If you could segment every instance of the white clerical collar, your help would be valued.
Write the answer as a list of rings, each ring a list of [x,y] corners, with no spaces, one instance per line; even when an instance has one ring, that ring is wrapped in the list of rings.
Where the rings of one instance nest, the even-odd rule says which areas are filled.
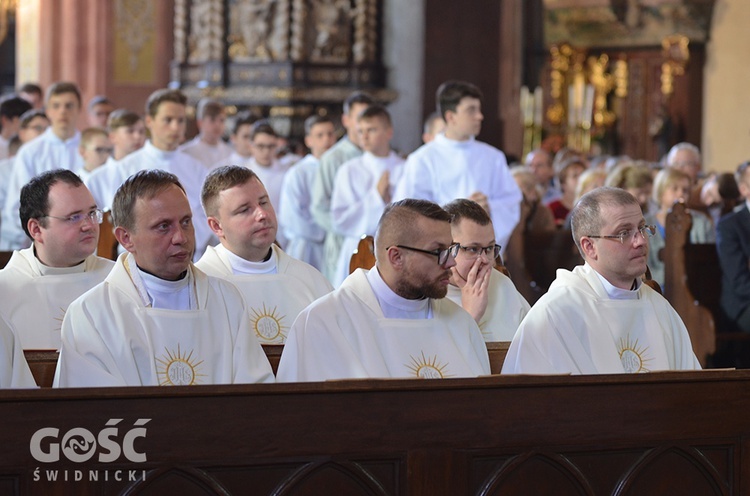
[[[162,160],[170,160],[175,154],[177,150],[167,151],[157,148],[149,139],[144,146],[146,152],[155,157]]]
[[[266,261],[257,262],[249,261],[235,254],[220,244],[215,249],[225,253],[234,274],[239,275],[277,274],[277,257],[275,252],[272,248],[270,258]]]
[[[168,281],[155,276],[144,271],[138,267],[132,254],[128,254],[123,263],[141,297],[143,304],[148,307],[173,310],[188,310],[197,308],[197,296],[193,290],[192,277],[189,269],[184,277],[176,281]]]
[[[83,273],[85,272],[85,259],[80,263],[71,267],[51,267],[44,264],[38,259],[34,249],[34,255],[33,260],[36,262],[38,271],[42,276],[63,275],[67,275]]]
[[[435,136],[434,141],[447,145],[457,147],[462,147],[467,146],[475,141],[475,137],[471,136],[466,140],[460,140],[451,139],[445,136],[444,132]]]
[[[606,292],[610,299],[621,300],[632,300],[639,299],[639,290],[642,284],[640,278],[635,278],[635,288],[627,290],[613,286],[610,282],[595,270],[594,271],[602,283]]]
[[[432,318],[432,310],[429,298],[412,300],[404,298],[395,293],[385,282],[380,275],[377,268],[375,267],[367,272],[367,278],[370,285],[386,318],[415,319],[419,319]]]

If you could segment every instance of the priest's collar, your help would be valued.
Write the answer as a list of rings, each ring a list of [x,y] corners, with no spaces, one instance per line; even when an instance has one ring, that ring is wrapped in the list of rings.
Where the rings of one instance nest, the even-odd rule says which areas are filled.
[[[35,248],[33,248],[34,255],[33,260],[37,263],[37,268],[42,276],[59,275],[66,275],[84,273],[85,271],[85,259],[80,263],[70,267],[53,267],[45,265],[37,256]]]
[[[395,293],[385,282],[380,275],[377,267],[373,267],[367,274],[368,281],[376,297],[385,318],[416,319],[432,318],[431,300],[427,298],[412,300],[404,298]]]
[[[169,281],[158,277],[138,267],[132,254],[128,254],[123,261],[124,266],[137,290],[144,306],[148,307],[175,310],[184,310],[197,309],[197,296],[193,278],[189,270],[184,273],[181,278],[175,281]]]
[[[621,300],[632,300],[639,299],[639,290],[642,284],[641,278],[635,278],[633,284],[629,290],[622,289],[614,286],[605,278],[595,270],[594,271],[602,283],[605,290],[610,299]]]
[[[265,261],[255,262],[249,261],[235,254],[221,244],[216,247],[216,250],[225,253],[232,269],[233,274],[238,275],[276,274],[278,272],[277,267],[277,257],[275,251],[269,247],[269,253]]]
[[[444,131],[435,136],[434,141],[438,143],[450,146],[459,147],[464,147],[474,143],[476,137],[472,136],[466,140],[461,141],[449,138],[445,136]]]

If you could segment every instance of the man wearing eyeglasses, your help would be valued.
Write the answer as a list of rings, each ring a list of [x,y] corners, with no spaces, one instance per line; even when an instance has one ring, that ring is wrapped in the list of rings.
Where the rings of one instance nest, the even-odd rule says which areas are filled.
[[[530,308],[528,303],[516,289],[512,281],[498,270],[494,270],[495,262],[500,255],[500,246],[495,243],[495,234],[492,222],[486,211],[476,202],[466,199],[457,199],[443,207],[451,216],[451,228],[453,241],[459,244],[459,250],[456,256],[456,265],[450,269],[452,273],[447,297],[464,308],[475,319],[486,342],[511,341],[518,327]]]
[[[290,330],[278,370],[277,381],[300,382],[355,378],[426,378],[473,377],[490,373],[488,356],[479,328],[470,315],[453,302],[445,298],[458,246],[451,241],[450,215],[436,204],[423,200],[408,199],[388,205],[381,217],[375,237],[376,266],[370,271],[359,269],[350,275],[337,290],[319,299],[302,311]]]
[[[572,234],[585,263],[570,272],[560,268],[548,292],[531,309],[519,327],[505,360],[502,374],[585,374],[638,373],[655,371],[701,369],[693,352],[688,332],[678,314],[662,296],[640,280],[645,272],[649,245],[647,239],[655,233],[655,227],[646,225],[638,201],[625,190],[606,187],[593,190],[582,197],[572,211]]]
[[[0,312],[15,329],[24,349],[58,349],[60,345],[60,330],[63,317],[70,302],[105,279],[114,262],[95,256],[102,214],[89,191],[76,174],[68,170],[59,169],[40,174],[22,188],[20,196],[20,220],[26,234],[33,242],[31,247],[14,252],[6,267],[0,271]]]

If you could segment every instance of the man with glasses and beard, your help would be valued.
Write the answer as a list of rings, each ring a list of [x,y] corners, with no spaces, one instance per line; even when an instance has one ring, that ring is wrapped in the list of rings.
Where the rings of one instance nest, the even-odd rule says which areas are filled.
[[[354,378],[424,378],[473,377],[490,374],[488,355],[479,328],[470,315],[445,297],[459,245],[452,243],[449,214],[436,204],[424,200],[406,199],[388,206],[380,219],[375,237],[376,266],[368,271],[359,269],[350,275],[337,290],[319,299],[302,311],[290,330],[278,370],[277,380],[283,382],[298,382]]]
[[[604,187],[593,190],[582,197],[572,211],[572,235],[585,263],[571,271],[558,268],[557,277],[546,294],[533,306],[518,328],[503,365],[502,374],[602,374],[701,369],[693,352],[688,332],[678,314],[662,296],[640,280],[647,267],[649,239],[655,233],[655,227],[646,225],[640,205],[630,193],[621,189]]]

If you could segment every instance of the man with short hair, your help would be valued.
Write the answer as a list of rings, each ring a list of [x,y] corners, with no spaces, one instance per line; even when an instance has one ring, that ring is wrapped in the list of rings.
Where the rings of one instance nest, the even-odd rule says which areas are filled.
[[[506,245],[512,231],[519,220],[522,195],[509,171],[505,156],[501,151],[485,143],[476,141],[475,137],[480,131],[483,118],[481,107],[482,94],[475,85],[461,81],[449,81],[442,84],[437,91],[437,101],[439,109],[446,123],[444,133],[437,135],[433,141],[422,146],[408,157],[404,170],[403,177],[394,194],[394,200],[406,198],[421,198],[444,204],[456,198],[467,198],[478,202],[491,215],[498,244]]]
[[[142,170],[160,169],[175,174],[179,179],[185,190],[195,217],[196,260],[200,258],[205,249],[213,240],[200,204],[200,193],[203,182],[208,171],[203,165],[188,155],[179,151],[178,147],[184,136],[186,125],[186,96],[178,90],[162,89],[152,93],[147,101],[145,123],[150,133],[150,138],[142,148],[126,156],[117,167],[102,167],[91,176],[87,183],[95,193],[99,205],[105,210],[109,210],[116,190],[128,177]]]
[[[72,301],[104,279],[112,267],[112,262],[96,256],[96,252],[102,215],[93,198],[78,176],[71,171],[59,169],[46,172],[32,179],[22,190],[20,196],[20,219],[26,234],[33,242],[32,247],[14,252],[6,267],[0,270],[0,313],[15,329],[24,349],[57,349],[60,345],[60,325],[67,308]]]
[[[119,257],[112,271],[103,282],[71,304],[63,321],[61,350],[54,385],[60,387],[83,387],[219,384],[259,382],[274,382],[273,373],[262,349],[250,327],[247,308],[239,292],[228,282],[208,276],[193,266],[191,260],[195,244],[191,207],[184,190],[175,175],[159,170],[143,170],[128,178],[118,190],[113,202],[112,212],[116,238],[127,251]]]
[[[332,147],[335,142],[335,127],[332,120],[328,116],[312,115],[305,120],[305,145],[311,150],[308,154],[287,171],[282,184],[279,211],[279,221],[283,226],[284,234],[287,239],[286,253],[292,257],[310,264],[318,270],[322,270],[324,259],[324,243],[326,231],[314,221],[311,211],[311,187],[319,168],[319,160],[323,153]]]
[[[104,95],[97,95],[92,98],[87,105],[89,127],[95,127],[106,128],[109,116],[115,109],[115,107],[111,101]]]
[[[368,94],[361,92],[354,92],[348,96],[343,105],[343,113],[341,117],[341,121],[346,133],[337,143],[321,156],[319,169],[312,186],[312,197],[311,210],[314,220],[327,232],[324,246],[325,258],[322,272],[330,281],[334,280],[339,255],[343,238],[333,229],[331,214],[331,201],[336,175],[340,167],[349,160],[361,155],[362,151],[359,147],[356,124],[356,116],[369,106],[375,102]]]
[[[424,378],[473,377],[490,374],[488,354],[478,326],[468,313],[445,297],[458,245],[451,242],[450,215],[434,203],[422,200],[407,199],[388,206],[380,220],[375,238],[376,266],[370,270],[358,269],[347,278],[340,288],[314,302],[299,315],[290,331],[280,363],[277,376],[279,382],[316,381],[357,378]]]
[[[179,150],[191,156],[208,168],[226,160],[232,153],[232,147],[222,140],[225,131],[226,113],[224,105],[220,101],[209,98],[203,98],[198,103],[196,110],[196,122],[199,133],[191,140],[181,145]]]
[[[43,106],[43,93],[42,89],[38,84],[32,83],[24,83],[18,90],[18,95],[28,101],[31,105],[33,109],[42,110]]]
[[[390,115],[384,107],[376,104],[369,107],[359,114],[356,119],[359,143],[364,153],[344,163],[337,172],[331,202],[331,214],[334,230],[343,237],[337,268],[332,282],[335,287],[339,286],[349,274],[350,259],[363,235],[374,235],[378,222],[386,206],[391,200],[391,196],[402,175],[404,160],[392,150],[390,144],[393,134],[393,130]]]
[[[326,279],[313,267],[289,256],[274,243],[277,231],[276,215],[264,186],[258,177],[252,170],[239,166],[224,166],[214,170],[209,174],[203,187],[202,200],[209,226],[220,240],[219,246],[207,248],[206,252],[196,266],[209,275],[225,279],[233,283],[243,295],[247,304],[252,328],[262,344],[284,344],[288,330],[301,310],[318,298],[330,292],[332,288]]]
[[[22,143],[26,143],[39,136],[47,130],[50,124],[50,122],[43,110],[31,109],[23,114],[20,119],[20,125],[18,135],[22,142]]]
[[[662,296],[640,280],[646,270],[648,251],[648,238],[654,234],[655,228],[646,224],[639,202],[625,190],[603,186],[585,194],[574,207],[571,221],[573,238],[586,263],[570,272],[560,268],[548,292],[533,306],[518,328],[504,362],[502,374],[592,374],[637,373],[667,370],[688,370],[701,369],[693,351],[688,332],[678,314]]]
[[[15,135],[17,135],[20,129],[20,119],[23,114],[32,108],[28,101],[17,96],[11,95],[0,100],[0,160],[7,158],[9,156],[8,149],[9,140]]]
[[[109,138],[113,146],[113,152],[112,156],[106,165],[116,165],[129,154],[139,150],[145,145],[146,139],[146,128],[141,115],[123,108],[114,110],[110,115],[107,121],[107,127],[109,134]]]
[[[435,111],[428,116],[425,120],[423,129],[422,140],[424,144],[428,143],[434,140],[435,136],[443,132],[445,128],[445,122],[440,112]]]
[[[669,151],[667,155],[667,166],[671,168],[675,168],[687,174],[690,178],[693,186],[697,184],[700,175],[702,171],[702,160],[700,151],[697,146],[686,142],[682,142],[673,146]]]
[[[58,82],[48,88],[45,103],[45,109],[51,126],[39,137],[21,148],[15,159],[9,182],[5,205],[3,209],[0,239],[0,250],[20,249],[28,246],[28,241],[16,215],[19,209],[19,195],[21,188],[35,176],[45,171],[61,168],[76,171],[82,169],[82,159],[78,152],[80,141],[80,133],[75,129],[81,105],[80,91],[74,83]]]
[[[546,150],[540,149],[536,149],[529,152],[526,157],[525,164],[534,175],[536,179],[541,199],[541,204],[545,205],[562,197],[562,193],[559,188],[554,182],[555,172],[552,162],[552,157]]]
[[[453,241],[459,244],[459,250],[456,256],[456,265],[451,268],[451,283],[448,289],[448,298],[460,305],[474,318],[481,330],[485,341],[511,341],[520,323],[528,312],[530,307],[528,303],[516,289],[512,281],[499,271],[494,269],[495,262],[500,253],[500,246],[495,243],[495,234],[491,219],[484,209],[478,203],[465,199],[457,199],[443,207],[451,216],[451,229]]]

